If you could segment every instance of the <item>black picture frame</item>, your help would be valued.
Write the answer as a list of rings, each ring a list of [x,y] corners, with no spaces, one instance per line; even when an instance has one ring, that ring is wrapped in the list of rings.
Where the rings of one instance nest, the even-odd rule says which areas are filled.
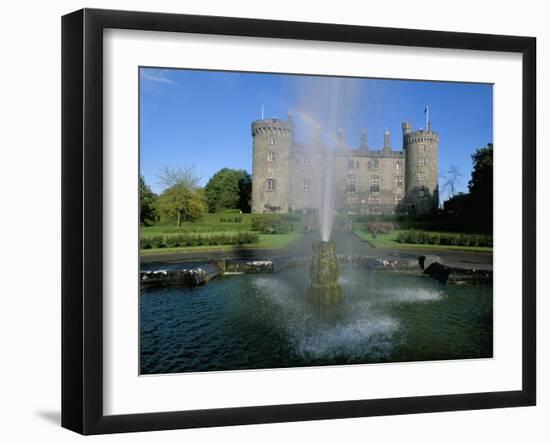
[[[371,27],[173,14],[83,9],[64,16],[62,20],[62,426],[82,434],[95,434],[312,420],[536,405],[536,38],[525,37]],[[309,40],[505,52],[522,54],[522,154],[523,164],[522,187],[523,200],[522,314],[522,390],[476,393],[264,406],[117,415],[105,415],[103,411],[103,302],[102,297],[103,235],[102,219],[103,101],[103,31],[108,28]]]

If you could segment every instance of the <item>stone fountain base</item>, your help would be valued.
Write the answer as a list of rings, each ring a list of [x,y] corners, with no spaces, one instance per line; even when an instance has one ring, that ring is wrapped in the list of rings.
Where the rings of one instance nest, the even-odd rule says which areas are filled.
[[[314,254],[312,258],[310,270],[311,288],[334,289],[339,288],[338,282],[339,276],[339,268],[338,259],[336,255],[336,246],[334,242],[326,241],[317,241],[313,243],[313,250]]]

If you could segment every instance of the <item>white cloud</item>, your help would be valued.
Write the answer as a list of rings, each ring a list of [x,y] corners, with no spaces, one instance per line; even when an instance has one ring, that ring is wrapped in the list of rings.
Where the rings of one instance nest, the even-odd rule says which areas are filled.
[[[155,74],[149,73],[145,71],[141,71],[142,78],[152,81],[160,83],[171,84],[173,85],[176,84],[175,82],[166,77],[162,73],[162,71],[159,71],[160,75],[159,74]]]

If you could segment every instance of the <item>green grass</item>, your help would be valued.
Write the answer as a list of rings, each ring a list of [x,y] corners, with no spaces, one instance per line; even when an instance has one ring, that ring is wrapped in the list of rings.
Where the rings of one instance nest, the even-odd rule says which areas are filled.
[[[285,247],[303,235],[299,232],[293,232],[288,234],[260,234],[258,243],[243,245],[202,246],[187,247],[148,249],[142,249],[139,254],[143,256],[155,254],[176,253],[190,253],[197,252],[220,251],[227,251],[249,249],[276,249]],[[162,232],[158,231],[157,234]]]
[[[252,222],[253,218],[280,219],[286,216],[281,214],[253,214],[223,213],[205,213],[197,220],[183,223],[178,227],[172,222],[164,222],[151,226],[140,226],[140,239],[147,239],[154,236],[169,237],[173,235],[186,234],[214,235],[219,234],[235,234],[241,232],[252,232]],[[145,255],[176,252],[180,253],[208,251],[226,251],[246,249],[254,249],[283,248],[301,236],[302,227],[309,219],[305,216],[301,216],[301,220],[292,222],[294,229],[292,233],[276,234],[259,234],[259,242],[240,245],[216,245],[147,249],[142,249],[140,254]],[[240,216],[241,222],[235,222],[221,221],[225,219],[233,219]]]
[[[399,230],[393,231],[387,234],[381,234],[377,235],[376,240],[372,238],[371,234],[361,229],[357,226],[354,226],[354,234],[361,239],[367,241],[372,246],[378,248],[414,249],[439,250],[454,250],[474,252],[492,252],[494,248],[488,247],[458,246],[448,245],[411,244],[404,243],[400,243],[396,241],[398,235],[400,231]]]
[[[141,236],[163,235],[183,233],[218,233],[222,232],[229,233],[252,230],[252,218],[258,218],[277,219],[285,216],[282,214],[254,214],[246,213],[242,214],[224,213],[204,213],[199,220],[182,222],[180,227],[177,227],[174,222],[164,222],[151,226],[141,226],[140,231]],[[232,218],[235,217],[241,217],[242,221],[237,223],[235,222],[222,222],[221,219],[226,218]],[[308,216],[302,214],[301,221],[295,224],[300,227],[308,220]]]

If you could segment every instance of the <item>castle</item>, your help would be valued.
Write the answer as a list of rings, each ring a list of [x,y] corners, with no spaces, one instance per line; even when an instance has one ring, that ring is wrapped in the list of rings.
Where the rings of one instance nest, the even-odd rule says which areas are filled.
[[[306,211],[319,208],[322,185],[327,173],[331,173],[335,192],[335,209],[351,214],[424,214],[438,207],[438,163],[439,133],[432,131],[429,122],[426,129],[413,131],[410,121],[402,124],[403,135],[402,150],[394,150],[391,145],[389,130],[385,131],[383,149],[373,149],[368,145],[366,130],[361,130],[359,148],[352,148],[345,144],[343,130],[338,130],[336,146],[328,147],[322,143],[321,130],[317,127],[312,141],[306,145],[296,144],[295,139],[295,129],[292,114],[286,119],[263,119],[252,122],[253,154],[252,181],[252,213]]]

